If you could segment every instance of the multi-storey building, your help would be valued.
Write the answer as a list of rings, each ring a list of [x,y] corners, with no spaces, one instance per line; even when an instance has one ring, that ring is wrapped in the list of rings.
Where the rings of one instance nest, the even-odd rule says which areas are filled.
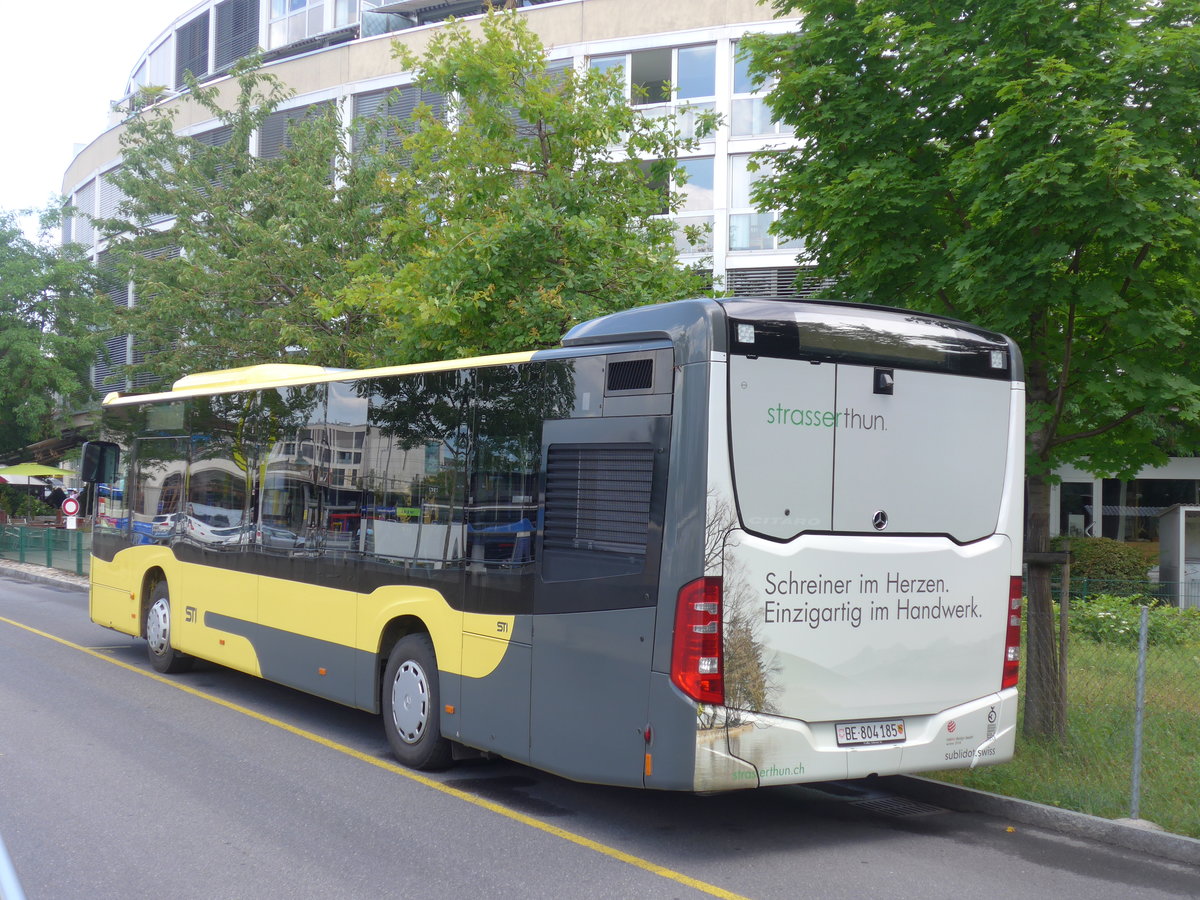
[[[649,115],[678,114],[685,125],[696,109],[715,109],[724,124],[681,162],[689,175],[679,225],[711,224],[709,243],[696,249],[682,245],[684,263],[703,259],[728,290],[773,295],[795,294],[797,248],[768,233],[774,214],[754,208],[749,193],[760,174],[746,165],[754,151],[794,140],[768,114],[761,90],[755,90],[737,50],[739,39],[750,32],[786,29],[796,20],[773,20],[770,7],[751,0],[668,0],[650,5],[634,0],[527,0],[517,5],[548,49],[551,66],[623,67],[630,101]],[[121,199],[109,176],[119,165],[124,112],[151,88],[168,103],[185,90],[184,74],[189,71],[203,83],[220,82],[237,60],[261,48],[266,69],[296,92],[260,129],[253,152],[266,158],[281,152],[289,121],[314,104],[336,104],[346,124],[389,108],[384,98],[412,80],[391,56],[394,40],[419,52],[445,18],[479,16],[488,4],[481,0],[206,0],[170,24],[134,63],[123,99],[114,104],[111,126],[78,154],[65,175],[63,189],[80,213],[67,224],[65,238],[90,246],[101,259],[106,251],[88,216],[110,216]],[[206,114],[185,105],[176,122],[182,132],[203,138],[216,130],[217,122],[196,118]],[[109,349],[113,367],[125,363],[133,351],[128,338],[114,338]],[[117,303],[135,303],[129,291],[116,290]],[[96,372],[97,386],[113,373],[109,365]]]
[[[774,122],[737,53],[738,41],[748,33],[791,29],[797,19],[774,19],[770,5],[749,0],[507,0],[518,7],[545,44],[553,66],[622,66],[631,102],[649,114],[686,113],[685,108],[711,108],[722,114],[723,125],[682,162],[689,176],[680,224],[710,223],[710,243],[681,256],[686,263],[704,259],[726,288],[739,293],[797,297],[797,246],[782,242],[768,231],[774,213],[754,207],[749,196],[756,174],[746,166],[754,151],[794,142],[787,129]],[[261,49],[266,68],[294,90],[294,97],[274,114],[257,135],[254,151],[265,158],[281,152],[288,122],[312,104],[336,103],[347,126],[356,118],[380,113],[390,92],[411,82],[411,73],[398,69],[390,49],[397,40],[419,53],[444,18],[479,16],[488,4],[482,0],[205,0],[166,26],[133,66],[123,100],[115,104],[110,126],[78,154],[64,176],[63,190],[81,213],[66,224],[64,237],[91,247],[98,259],[107,251],[88,217],[111,215],[121,198],[108,177],[119,166],[123,108],[148,88],[164,89],[167,103],[182,91],[187,70],[204,82],[220,82],[237,59]],[[1157,512],[1176,502],[1200,503],[1200,459],[1174,459],[1166,469],[1147,470],[1130,483],[1064,470],[1052,528],[1133,540],[1157,536]],[[96,367],[97,387],[134,353],[130,337],[114,337],[109,344],[111,364]],[[211,136],[217,124],[185,106],[176,122],[183,133]],[[135,303],[131,290],[117,286],[112,293],[117,303]]]

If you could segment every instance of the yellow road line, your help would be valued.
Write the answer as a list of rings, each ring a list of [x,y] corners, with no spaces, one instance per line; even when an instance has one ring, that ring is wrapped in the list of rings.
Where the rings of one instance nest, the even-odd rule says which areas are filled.
[[[0,621],[124,669],[249,717],[325,747],[387,771],[525,825],[709,895],[727,900],[748,900],[743,896],[699,880],[575,833],[568,831],[505,806],[463,791],[391,762],[371,756],[285,722],[200,690],[179,681],[119,660],[95,650],[13,620],[0,616]]]

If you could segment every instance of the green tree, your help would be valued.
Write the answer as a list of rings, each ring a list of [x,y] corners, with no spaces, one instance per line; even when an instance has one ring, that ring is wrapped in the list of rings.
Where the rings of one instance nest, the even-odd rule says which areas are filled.
[[[357,277],[332,310],[337,314],[378,314],[380,339],[352,354],[358,362],[405,362],[552,345],[574,323],[614,310],[702,293],[705,283],[698,273],[678,267],[673,224],[662,217],[674,204],[666,185],[683,177],[674,159],[692,145],[672,120],[641,117],[629,105],[618,73],[548,70],[545,49],[518,13],[493,11],[479,23],[479,32],[453,21],[436,34],[420,60],[398,45],[394,51],[402,68],[414,70],[420,88],[446,98],[446,117],[423,105],[403,134],[387,183],[380,243],[351,266]]]
[[[89,369],[101,344],[98,329],[105,301],[97,297],[95,273],[80,247],[72,245],[56,248],[28,239],[13,212],[0,211],[0,372],[0,451],[15,449],[50,435],[66,414],[90,398]],[[43,231],[51,228],[58,213],[49,211],[42,216]]]
[[[779,230],[802,238],[819,274],[837,276],[839,295],[952,315],[1008,333],[1024,352],[1028,411],[1027,551],[1047,550],[1051,471],[1068,462],[1099,474],[1124,475],[1166,458],[1154,439],[1158,420],[1175,423],[1195,433],[1200,396],[1195,336],[1200,278],[1200,91],[1200,29],[1194,27],[1196,4],[1177,0],[1118,0],[1087,4],[1055,0],[973,0],[953,6],[918,0],[775,0],[776,11],[804,15],[795,32],[751,40],[752,69],[762,78],[778,79],[768,99],[777,116],[794,127],[802,145],[773,159],[775,174],[764,181],[756,199],[765,207],[782,209]],[[1028,586],[1029,651],[1025,727],[1029,733],[1060,733],[1065,711],[1054,635],[1048,565],[1031,565]]]
[[[186,372],[282,360],[320,364],[344,364],[350,347],[367,341],[375,328],[370,310],[354,310],[328,318],[321,306],[349,281],[345,266],[371,242],[376,231],[379,192],[372,158],[352,166],[347,136],[332,105],[311,108],[291,121],[280,155],[266,159],[250,154],[250,139],[291,95],[276,78],[259,70],[253,59],[237,64],[235,100],[226,109],[218,89],[190,83],[190,100],[216,121],[207,141],[176,133],[179,106],[154,106],[131,117],[122,138],[123,163],[111,179],[125,195],[118,217],[100,223],[112,241],[113,267],[133,281],[136,303],[124,320],[145,360],[138,368],[168,381]]]

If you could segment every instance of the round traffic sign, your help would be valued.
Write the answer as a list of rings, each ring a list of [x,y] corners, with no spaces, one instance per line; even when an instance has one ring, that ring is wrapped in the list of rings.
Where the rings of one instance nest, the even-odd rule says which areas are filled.
[[[71,497],[64,499],[61,505],[62,513],[67,516],[75,516],[78,514],[80,505],[78,499]]]

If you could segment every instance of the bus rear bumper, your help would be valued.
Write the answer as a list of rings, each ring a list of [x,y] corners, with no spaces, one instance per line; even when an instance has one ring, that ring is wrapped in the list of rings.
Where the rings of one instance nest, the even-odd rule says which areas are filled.
[[[1011,760],[1014,751],[1017,707],[1017,690],[1010,689],[929,715],[900,716],[882,721],[903,724],[904,736],[901,742],[852,745],[838,743],[838,721],[811,723],[769,715],[728,711],[729,724],[722,728],[710,728],[698,731],[694,790],[711,791],[865,777],[871,775],[908,774],[999,763]]]

